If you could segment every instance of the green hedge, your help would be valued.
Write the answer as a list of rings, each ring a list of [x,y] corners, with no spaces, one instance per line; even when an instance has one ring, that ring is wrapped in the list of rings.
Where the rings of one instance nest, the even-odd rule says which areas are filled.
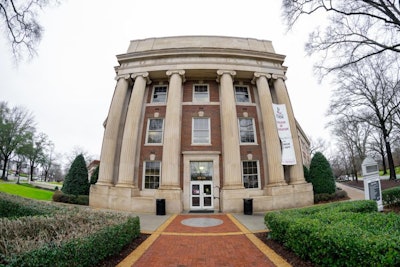
[[[9,218],[27,216],[42,215],[49,214],[57,209],[57,208],[46,203],[42,202],[36,202],[29,199],[24,198],[0,192],[0,218]]]
[[[377,210],[376,201],[352,201],[316,206],[309,208],[272,212],[265,214],[265,222],[270,232],[270,238],[279,241],[302,258],[311,261],[319,266],[400,266],[400,227],[400,216],[394,213],[386,214],[376,212]]]
[[[41,248],[18,255],[8,260],[7,266],[77,266],[94,266],[106,257],[113,255],[117,251],[121,251],[123,247],[131,242],[140,235],[140,226],[139,217],[130,218],[124,223],[104,229],[84,238],[70,240],[58,246],[54,244],[49,244]]]
[[[52,199],[55,202],[59,202],[71,204],[86,205],[86,206],[89,205],[89,196],[87,195],[76,195],[66,194],[59,190],[58,190],[53,194]]]
[[[386,205],[400,205],[400,186],[398,187],[396,187],[388,189],[382,191],[382,196],[383,204]]]

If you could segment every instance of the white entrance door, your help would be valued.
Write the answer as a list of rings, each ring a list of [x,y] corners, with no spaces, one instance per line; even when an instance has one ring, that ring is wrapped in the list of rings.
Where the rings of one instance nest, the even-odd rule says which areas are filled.
[[[213,185],[212,181],[191,181],[191,185],[190,186],[191,190],[190,201],[190,208],[194,210],[209,209],[213,209]]]

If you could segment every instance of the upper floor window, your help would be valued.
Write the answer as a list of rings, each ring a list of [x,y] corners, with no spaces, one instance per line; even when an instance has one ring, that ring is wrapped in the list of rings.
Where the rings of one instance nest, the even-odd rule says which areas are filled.
[[[256,161],[243,161],[242,164],[242,172],[243,186],[246,188],[259,188],[258,162]]]
[[[247,86],[235,86],[235,92],[236,102],[250,102],[250,98]]]
[[[193,96],[193,102],[209,102],[209,90],[208,85],[194,85]]]
[[[192,143],[195,144],[210,144],[210,119],[208,118],[193,118],[192,125]]]
[[[239,124],[240,138],[240,142],[243,143],[254,143],[256,142],[255,137],[255,133],[254,120],[251,118],[239,118]]]
[[[151,118],[153,119],[149,119],[148,124],[147,130],[147,134],[146,143],[151,144],[162,144],[163,136],[163,127],[164,119],[160,118]]]
[[[152,102],[155,103],[166,103],[167,95],[167,86],[165,85],[157,85],[159,86],[154,86],[153,89]]]
[[[159,188],[161,172],[161,162],[157,161],[147,161],[145,162],[144,163],[144,188],[147,189],[157,189]]]

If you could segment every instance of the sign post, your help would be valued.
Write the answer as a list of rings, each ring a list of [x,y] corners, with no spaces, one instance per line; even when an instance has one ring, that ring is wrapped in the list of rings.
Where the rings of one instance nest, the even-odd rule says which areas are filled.
[[[364,189],[365,199],[369,200],[373,200],[377,201],[378,211],[382,211],[383,209],[382,197],[381,186],[379,175],[379,170],[378,165],[376,161],[370,158],[367,158],[363,161],[362,165],[362,169],[364,185]]]

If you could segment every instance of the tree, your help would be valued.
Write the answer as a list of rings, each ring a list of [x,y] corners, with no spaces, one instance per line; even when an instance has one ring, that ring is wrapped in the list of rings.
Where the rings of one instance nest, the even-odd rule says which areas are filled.
[[[351,114],[352,119],[359,122],[364,122],[381,131],[386,150],[391,179],[396,179],[393,160],[390,143],[391,132],[393,128],[393,121],[395,116],[395,112],[399,109],[400,103],[400,69],[399,62],[384,54],[382,54],[373,58],[365,59],[363,64],[358,63],[342,69],[338,72],[337,87],[332,95],[329,111],[330,115]]]
[[[309,173],[310,179],[314,189],[314,194],[324,194],[322,193],[333,194],[336,190],[336,186],[333,174],[331,167],[329,163],[325,157],[321,152],[316,152],[311,161]]]
[[[13,152],[20,148],[31,136],[34,129],[34,122],[33,115],[25,109],[21,107],[14,107],[10,108],[6,102],[0,102],[0,154],[3,161],[2,179],[7,179],[6,175],[7,165],[10,158]]]
[[[378,0],[360,0],[356,1],[340,0],[333,1],[329,0],[283,0],[282,9],[284,18],[290,30],[303,15],[318,15],[323,13],[329,21],[328,26],[316,29],[311,33],[305,49],[310,54],[316,54],[320,55],[321,61],[316,63],[316,67],[325,72],[330,72],[365,60],[381,53],[389,51],[395,54],[393,57],[397,57],[396,53],[400,53],[400,1]]]
[[[81,154],[76,157],[71,166],[65,178],[61,191],[66,194],[79,195],[89,195],[89,190],[88,171],[86,165],[85,160],[82,154]]]
[[[43,160],[42,165],[41,163],[44,173],[44,179],[45,183],[47,181],[49,177],[50,171],[52,168],[55,161],[54,156],[54,144],[51,142],[49,142],[45,149],[44,154]]]
[[[5,34],[11,47],[12,52],[16,60],[18,61],[23,58],[24,53],[27,52],[30,58],[31,57],[36,54],[36,48],[42,37],[43,28],[38,21],[38,12],[51,3],[56,3],[56,0],[28,0],[24,1],[8,0],[0,0],[0,18],[4,27]]]
[[[97,166],[90,178],[90,184],[96,184],[96,183],[98,179],[99,170],[99,166]]]
[[[44,164],[45,160],[45,150],[46,150],[49,143],[48,137],[44,133],[40,133],[32,136],[32,138],[28,143],[25,149],[24,150],[25,155],[29,162],[30,170],[30,176],[29,181],[32,181],[35,168],[40,164]]]

